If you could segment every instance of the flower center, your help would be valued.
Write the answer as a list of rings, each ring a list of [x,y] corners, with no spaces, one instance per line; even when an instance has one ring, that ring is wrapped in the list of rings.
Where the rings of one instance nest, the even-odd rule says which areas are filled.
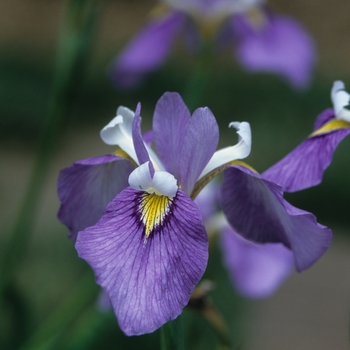
[[[145,227],[145,237],[148,238],[152,231],[157,228],[163,223],[166,216],[169,212],[172,201],[172,198],[167,196],[144,192],[141,196],[139,209],[141,215],[141,219]]]

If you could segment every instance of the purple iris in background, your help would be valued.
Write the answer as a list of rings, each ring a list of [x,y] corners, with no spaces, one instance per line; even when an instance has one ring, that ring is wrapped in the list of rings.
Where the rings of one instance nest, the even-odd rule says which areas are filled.
[[[333,104],[333,108],[325,109],[316,119],[314,126],[314,130],[309,137],[279,162],[263,173],[264,177],[281,185],[285,191],[293,192],[317,185],[322,181],[323,173],[330,164],[335,150],[339,144],[346,136],[350,134],[350,112],[349,108],[350,96],[345,90],[344,82],[340,81],[335,81],[331,91],[331,99]]]
[[[190,295],[200,280],[206,268],[208,257],[208,238],[199,209],[194,200],[203,188],[220,172],[224,172],[220,203],[230,225],[246,239],[260,243],[281,243],[291,251],[296,267],[300,271],[308,267],[322,255],[330,244],[331,231],[318,223],[313,215],[292,206],[284,200],[282,188],[271,181],[266,180],[247,165],[237,160],[247,157],[251,148],[250,124],[235,122],[229,124],[237,130],[238,144],[216,151],[219,138],[218,126],[210,108],[199,108],[191,115],[178,93],[165,93],[157,103],[154,114],[152,131],[142,136],[141,131],[140,104],[134,112],[124,107],[118,107],[117,116],[100,132],[104,143],[120,147],[114,154],[80,161],[61,171],[58,183],[58,192],[61,203],[58,217],[69,229],[79,256],[87,261],[95,272],[97,282],[107,294],[122,330],[129,336],[152,332],[168,321],[177,317],[188,303]]]
[[[139,33],[133,39],[112,64],[111,75],[113,83],[119,88],[133,88],[141,82],[147,73],[153,72],[161,66],[170,54],[171,50],[176,39],[181,33],[190,51],[196,51],[203,41],[211,41],[217,49],[225,47],[232,49],[236,58],[243,68],[250,72],[270,72],[280,75],[296,88],[305,88],[309,85],[316,58],[314,42],[310,36],[298,22],[291,18],[274,14],[265,7],[262,0],[163,0],[163,5],[166,9],[160,15],[155,18]]]

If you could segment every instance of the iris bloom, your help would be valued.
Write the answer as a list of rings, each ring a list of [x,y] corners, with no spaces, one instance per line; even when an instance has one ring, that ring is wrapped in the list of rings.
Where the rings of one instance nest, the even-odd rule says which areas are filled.
[[[112,65],[111,76],[116,86],[123,88],[132,88],[140,83],[146,74],[154,71],[162,65],[169,55],[176,39],[182,33],[187,47],[194,51],[198,49],[201,41],[211,41],[215,44],[216,48],[229,47],[232,51],[243,68],[251,72],[269,72],[277,74],[284,78],[295,88],[304,88],[309,84],[315,61],[315,50],[313,40],[300,24],[291,18],[274,14],[265,7],[262,0],[163,0],[163,5],[167,9],[157,16],[139,33],[133,39],[115,61]]]
[[[58,191],[61,203],[59,219],[69,227],[71,238],[76,240],[75,246],[80,257],[86,260],[95,272],[97,282],[108,295],[121,328],[128,336],[152,332],[166,322],[177,317],[188,303],[190,295],[200,280],[206,268],[208,256],[208,238],[199,209],[193,201],[202,188],[220,172],[224,171],[221,205],[231,225],[241,234],[250,240],[262,243],[270,242],[283,244],[292,252],[298,271],[308,267],[319,258],[328,247],[331,237],[330,231],[317,223],[313,215],[293,207],[282,198],[282,189],[277,185],[264,179],[247,165],[236,160],[248,156],[251,148],[250,124],[234,122],[229,125],[237,129],[239,140],[236,145],[216,151],[219,137],[218,126],[209,108],[199,108],[191,115],[178,93],[165,93],[157,103],[154,114],[152,131],[142,136],[140,128],[140,104],[134,112],[124,107],[119,107],[117,115],[101,132],[102,141],[110,145],[116,145],[120,147],[113,155],[87,159],[61,171],[58,184]],[[153,140],[156,152],[151,146]]]
[[[270,168],[264,173],[264,177],[273,181],[283,186],[284,190],[290,192],[298,191],[318,184],[322,181],[323,173],[330,164],[335,150],[339,144],[346,136],[350,134],[350,112],[349,107],[350,95],[345,91],[345,87],[343,81],[335,81],[331,91],[331,99],[333,104],[333,108],[326,109],[317,118],[314,125],[314,129],[307,139],[303,142],[279,162]]]
[[[221,211],[218,211],[218,184],[212,180],[201,192],[195,200],[196,203],[202,215],[209,237],[214,235],[219,234],[219,241],[223,256],[223,261],[228,273],[233,286],[236,291],[243,296],[249,298],[264,298],[273,294],[293,271],[294,263],[292,251],[280,243],[273,243],[259,244],[245,239],[232,228]]]

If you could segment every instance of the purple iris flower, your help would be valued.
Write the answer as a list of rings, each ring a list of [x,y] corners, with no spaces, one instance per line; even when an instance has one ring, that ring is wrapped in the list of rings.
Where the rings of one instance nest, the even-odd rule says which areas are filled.
[[[218,183],[212,181],[204,188],[195,200],[195,202],[200,210],[209,236],[219,233],[220,246],[223,254],[224,264],[228,271],[230,279],[234,287],[242,296],[250,298],[264,298],[273,294],[293,271],[294,263],[293,255],[292,251],[280,243],[271,243],[261,244],[246,240],[230,226],[222,212],[218,210],[218,204],[219,200],[218,191]]]
[[[350,96],[345,90],[343,81],[335,81],[331,91],[331,99],[333,104],[333,108],[326,109],[317,118],[314,124],[314,129],[307,139],[280,161],[263,173],[264,177],[281,185],[285,191],[293,192],[317,185],[322,181],[323,173],[330,164],[335,150],[339,144],[346,136],[350,134],[350,112],[349,108]]]
[[[306,88],[310,82],[313,69],[316,59],[315,46],[311,37],[301,25],[293,19],[285,16],[277,15],[267,10],[263,4],[264,0],[162,0],[167,10],[155,18],[139,33],[133,39],[112,64],[111,77],[114,84],[121,88],[132,88],[138,85],[148,73],[155,71],[163,64],[169,55],[177,37],[183,34],[187,47],[195,52],[200,46],[201,41],[212,41],[216,48],[230,47],[242,67],[250,72],[268,72],[277,74],[284,78],[295,88]]]
[[[158,102],[154,112],[152,133],[148,133],[146,137],[141,135],[140,103],[135,112],[119,106],[116,117],[101,131],[101,138],[105,143],[120,147],[113,155],[87,159],[61,171],[58,183],[58,192],[61,203],[59,218],[69,229],[79,256],[87,261],[94,271],[97,282],[107,294],[122,330],[129,336],[152,332],[168,321],[177,317],[188,303],[190,295],[200,280],[206,268],[208,256],[208,238],[199,209],[194,201],[200,191],[220,172],[224,171],[221,205],[231,226],[247,239],[261,243],[281,243],[291,251],[298,271],[307,268],[321,256],[330,244],[331,236],[330,230],[317,223],[313,215],[293,207],[283,199],[283,190],[273,182],[265,180],[247,165],[237,160],[247,157],[251,148],[251,135],[249,123],[243,122],[234,122],[229,125],[237,130],[238,144],[216,151],[219,138],[218,126],[210,108],[199,108],[191,115],[178,93],[165,93]],[[155,151],[150,142],[151,137],[155,146]]]

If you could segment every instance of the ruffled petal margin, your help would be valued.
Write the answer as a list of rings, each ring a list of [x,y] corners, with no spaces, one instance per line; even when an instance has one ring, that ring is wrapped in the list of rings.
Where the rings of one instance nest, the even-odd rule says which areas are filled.
[[[309,267],[323,255],[331,243],[332,231],[323,225],[318,224],[314,215],[294,207],[284,200],[282,188],[276,184],[263,178],[258,174],[242,166],[233,166],[224,171],[224,179],[221,191],[221,206],[231,226],[246,239],[259,243],[282,243],[293,252],[297,271],[301,271]]]
[[[171,201],[170,207],[161,223],[146,237],[145,227],[139,214],[141,197],[145,194],[129,187],[124,190],[108,205],[104,214],[101,219],[96,225],[79,232],[76,246],[79,256],[87,261],[95,272],[97,283],[101,285],[108,295],[121,328],[128,335],[137,335],[152,332],[168,321],[177,317],[188,303],[190,295],[200,280],[206,268],[208,256],[208,238],[198,210],[192,201],[181,189]]]
[[[69,236],[74,242],[78,232],[89,226],[96,224],[101,217],[108,203],[120,192],[128,186],[128,177],[134,168],[128,160],[112,155],[100,156],[102,157],[90,158],[76,162],[71,166],[60,171],[58,182],[58,194],[61,204],[58,214],[59,220],[69,228]]]
[[[281,244],[275,243],[259,244],[246,240],[229,227],[227,227],[221,230],[220,240],[225,265],[228,270],[231,281],[240,294],[249,298],[264,298],[273,294],[291,273],[294,267],[293,253]]]

